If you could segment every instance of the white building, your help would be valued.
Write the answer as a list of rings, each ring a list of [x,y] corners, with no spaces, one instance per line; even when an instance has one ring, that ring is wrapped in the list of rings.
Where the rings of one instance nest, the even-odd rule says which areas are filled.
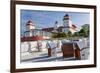
[[[34,37],[32,36],[36,37],[34,36],[38,37],[37,36],[42,38],[45,37],[44,39],[50,39],[51,35],[51,32],[63,32],[68,33],[70,30],[72,33],[72,34],[76,32],[77,32],[77,28],[76,25],[72,24],[71,18],[67,13],[63,18],[63,25],[61,26],[58,22],[58,21],[55,22],[54,27],[44,28],[39,29],[35,27],[35,25],[30,19],[26,24],[26,31],[24,33],[24,37]]]
[[[32,34],[32,30],[36,29],[35,28],[35,24],[33,24],[33,23],[30,19],[26,24],[26,30],[27,30],[25,34],[25,36],[30,36],[31,38]]]

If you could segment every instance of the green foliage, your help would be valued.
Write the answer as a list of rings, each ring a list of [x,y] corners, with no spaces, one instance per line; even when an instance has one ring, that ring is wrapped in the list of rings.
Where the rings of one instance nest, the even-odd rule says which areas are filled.
[[[67,35],[68,37],[72,36],[72,32],[70,31],[68,31]]]
[[[57,37],[57,33],[55,33],[53,32],[51,36],[53,37],[51,38],[56,38]]]
[[[73,35],[74,37],[79,36],[79,32],[75,32]]]
[[[57,36],[62,37],[66,37],[66,33],[62,32],[57,34],[59,35]]]
[[[71,31],[66,32],[68,33],[62,32],[57,32],[59,33],[53,32],[52,33],[52,38],[75,38],[79,37],[77,38],[82,37],[88,37],[89,35],[89,24],[84,24],[80,30],[81,31],[75,32],[73,35]]]
[[[79,31],[80,36],[88,37],[89,35],[89,24],[85,24],[81,27],[83,28]]]
[[[66,37],[66,34],[63,32],[59,32],[61,33],[52,33],[52,38],[57,38]]]
[[[85,34],[85,33],[84,29],[82,29],[78,32],[79,34],[79,36],[84,36]]]

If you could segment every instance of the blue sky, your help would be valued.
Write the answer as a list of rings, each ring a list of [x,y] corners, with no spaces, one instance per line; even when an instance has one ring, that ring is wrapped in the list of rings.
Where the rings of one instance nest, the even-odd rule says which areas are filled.
[[[90,14],[85,12],[78,13],[80,12],[62,12],[58,11],[60,12],[56,11],[44,11],[30,10],[21,10],[21,32],[25,31],[26,29],[26,27],[25,27],[28,20],[32,20],[36,27],[39,28],[53,27],[55,23],[55,21],[58,21],[58,24],[62,25],[63,23],[63,18],[65,14],[68,14],[69,15],[71,19],[73,24],[75,24],[78,28],[82,28],[80,27],[85,24],[90,24],[90,18],[89,20]]]

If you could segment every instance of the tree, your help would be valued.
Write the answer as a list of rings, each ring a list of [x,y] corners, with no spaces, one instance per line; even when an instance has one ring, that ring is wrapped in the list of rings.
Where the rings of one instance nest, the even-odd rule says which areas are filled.
[[[79,36],[79,32],[76,32],[72,35],[75,36]]]
[[[71,37],[72,36],[72,32],[70,31],[68,31],[67,36]]]
[[[82,27],[83,31],[84,29],[85,37],[87,37],[89,36],[89,24],[84,24]]]
[[[79,33],[79,36],[88,37],[89,35],[89,24],[84,24],[78,33]]]
[[[53,32],[52,33],[52,38],[57,38],[57,33]]]
[[[57,36],[62,37],[66,37],[66,33],[65,32],[61,32],[57,34],[59,35]]]
[[[89,24],[85,24],[82,26],[82,30],[80,30],[84,32],[83,33],[84,35],[82,36],[87,37],[89,36]]]
[[[79,36],[84,36],[85,34],[85,32],[83,28],[79,31]]]
[[[56,33],[53,32],[52,34],[52,38],[57,38],[66,37],[66,33],[62,32]]]

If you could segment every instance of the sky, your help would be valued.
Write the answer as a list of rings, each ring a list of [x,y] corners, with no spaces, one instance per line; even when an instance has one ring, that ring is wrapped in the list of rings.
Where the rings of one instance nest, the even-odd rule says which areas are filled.
[[[90,14],[86,12],[67,12],[53,11],[46,11],[32,10],[23,10],[23,9],[20,11],[21,15],[21,32],[22,34],[25,30],[26,32],[26,25],[27,21],[31,20],[33,23],[34,25],[35,23],[36,28],[41,28],[54,27],[55,23],[55,21],[59,21],[58,22],[59,25],[63,25],[63,18],[65,14],[68,14],[70,16],[72,23],[76,25],[78,29],[80,29],[82,25],[86,24],[90,24],[90,18],[89,20]]]

